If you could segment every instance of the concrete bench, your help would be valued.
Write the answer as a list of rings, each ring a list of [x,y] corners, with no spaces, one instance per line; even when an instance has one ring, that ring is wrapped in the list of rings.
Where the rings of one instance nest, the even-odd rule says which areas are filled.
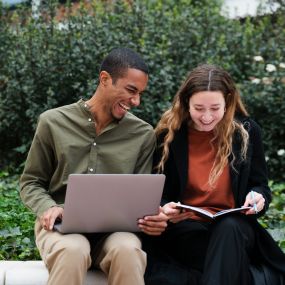
[[[43,261],[0,261],[0,285],[46,285],[48,277],[48,272]],[[105,275],[102,271],[92,269],[88,271],[84,285],[108,285],[107,279]]]

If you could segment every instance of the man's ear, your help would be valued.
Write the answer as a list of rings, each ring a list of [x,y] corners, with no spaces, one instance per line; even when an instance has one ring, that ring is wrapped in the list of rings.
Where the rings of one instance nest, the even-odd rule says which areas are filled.
[[[112,84],[112,79],[109,73],[105,71],[101,71],[99,77],[100,84],[103,86],[107,86],[109,83],[110,81]]]

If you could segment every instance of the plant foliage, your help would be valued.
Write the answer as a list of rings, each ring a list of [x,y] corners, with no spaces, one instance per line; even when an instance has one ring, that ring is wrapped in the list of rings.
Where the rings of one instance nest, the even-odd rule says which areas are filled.
[[[148,88],[143,97],[141,106],[135,110],[135,113],[155,126],[163,111],[168,107],[180,84],[190,70],[202,62],[215,63],[225,68],[232,74],[240,89],[252,116],[257,120],[264,130],[264,141],[271,179],[282,181],[285,177],[284,160],[285,100],[285,68],[285,19],[281,9],[272,15],[261,15],[253,19],[233,20],[221,16],[219,1],[170,0],[96,1],[83,2],[75,9],[75,4],[59,5],[56,0],[42,1],[39,18],[32,17],[29,8],[17,9],[10,11],[0,5],[0,145],[1,153],[0,167],[12,161],[16,164],[24,160],[34,133],[38,115],[45,110],[76,101],[80,98],[89,98],[95,90],[99,67],[103,57],[114,47],[125,46],[135,49],[143,55],[150,67],[150,79]],[[262,57],[261,61],[255,61],[256,56]],[[59,12],[64,9],[65,13],[59,16]]]
[[[270,186],[272,190],[272,196],[273,198],[268,211],[267,210],[266,215],[260,218],[260,223],[270,232],[273,237],[279,244],[283,251],[285,252],[285,183],[276,183],[270,182]]]
[[[35,245],[34,239],[33,228],[35,217],[27,208],[25,208],[20,199],[18,191],[18,175],[10,175],[5,170],[0,173],[0,197],[1,195],[0,204],[0,260],[20,260],[39,259],[39,255]]]

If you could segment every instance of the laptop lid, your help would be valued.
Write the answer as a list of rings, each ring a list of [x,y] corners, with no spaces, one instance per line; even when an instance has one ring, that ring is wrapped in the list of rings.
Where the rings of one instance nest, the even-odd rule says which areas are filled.
[[[137,220],[147,215],[153,215],[158,213],[160,203],[165,179],[164,174],[71,174],[68,179],[62,223],[55,225],[55,229],[63,233],[88,233],[105,232],[126,231],[135,232],[140,231],[137,225]]]

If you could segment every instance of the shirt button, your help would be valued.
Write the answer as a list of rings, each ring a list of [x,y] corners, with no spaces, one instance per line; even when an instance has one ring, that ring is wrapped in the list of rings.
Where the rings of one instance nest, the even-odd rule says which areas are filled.
[[[88,121],[91,122],[93,120],[90,118],[88,118]]]
[[[95,170],[93,168],[89,168],[89,171],[92,172]]]
[[[95,141],[93,144],[95,147],[97,145]]]

